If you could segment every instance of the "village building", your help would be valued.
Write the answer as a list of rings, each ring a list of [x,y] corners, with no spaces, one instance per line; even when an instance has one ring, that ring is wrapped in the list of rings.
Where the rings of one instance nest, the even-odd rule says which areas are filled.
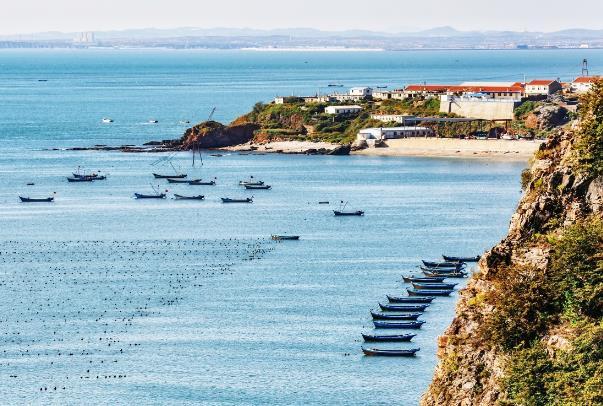
[[[410,126],[405,126],[401,127],[392,127],[368,128],[360,130],[357,135],[357,139],[366,141],[373,140],[380,140],[415,137],[429,137],[434,136],[435,132],[431,129],[426,127]]]
[[[384,122],[394,122],[399,123],[403,125],[408,122],[416,122],[418,117],[410,115],[390,114],[372,114],[370,119],[378,120]]]
[[[521,83],[517,83],[505,82],[501,83],[497,82],[467,82],[459,85],[450,85],[446,84],[440,85],[409,85],[404,90],[406,97],[437,97],[444,94],[463,95],[480,93],[494,99],[500,99],[521,100],[524,95],[524,89]]]
[[[517,100],[512,98],[507,99],[503,98],[495,98],[490,95],[482,93],[476,93],[474,94],[467,94],[459,96],[455,95],[447,94],[440,96],[440,113],[455,114],[459,116],[477,119],[492,120],[512,120],[514,117],[514,109],[521,104],[521,99]]]
[[[369,87],[353,87],[349,89],[349,94],[353,96],[361,96],[365,98],[371,97],[373,92],[373,89]]]
[[[600,76],[583,76],[575,79],[571,84],[570,88],[572,92],[579,93],[584,93],[589,92],[595,82],[603,78]]]
[[[325,113],[328,114],[335,115],[352,114],[356,114],[363,110],[361,106],[353,105],[343,105],[341,106],[327,106],[325,109]]]
[[[562,90],[562,86],[560,82],[556,80],[533,80],[525,85],[525,92],[526,96],[539,96],[537,95],[545,96],[550,95]]]
[[[374,90],[372,93],[372,98],[376,100],[388,100],[392,98],[392,92],[387,90]]]

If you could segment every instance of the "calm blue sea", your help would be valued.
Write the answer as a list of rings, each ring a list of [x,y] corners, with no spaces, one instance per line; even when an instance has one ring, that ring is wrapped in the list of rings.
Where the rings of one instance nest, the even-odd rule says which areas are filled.
[[[255,101],[266,101],[277,94],[308,93],[333,82],[349,85],[402,85],[413,81],[519,80],[526,76],[569,78],[577,74],[584,56],[595,66],[603,62],[601,51],[481,52],[313,53],[148,51],[4,51],[0,52],[0,383],[3,404],[415,404],[428,384],[436,362],[436,340],[452,319],[456,295],[436,300],[422,317],[427,322],[413,341],[397,347],[422,349],[415,359],[368,358],[361,355],[361,333],[373,331],[369,311],[385,300],[385,294],[404,294],[401,274],[415,272],[421,258],[437,258],[441,253],[478,254],[502,239],[519,196],[519,174],[526,163],[485,160],[258,155],[204,156],[203,167],[190,168],[190,154],[177,154],[173,164],[193,177],[218,178],[214,188],[171,185],[153,179],[150,173],[172,171],[156,162],[162,155],[52,151],[47,148],[103,143],[121,144],[176,137],[186,128],[179,120],[203,121],[215,105],[218,120],[228,121],[247,111]],[[236,183],[252,174],[274,186],[271,191],[255,191],[253,205],[223,205],[218,198],[251,196]],[[206,195],[205,202],[135,201],[133,192],[151,193],[153,187],[173,193]],[[88,184],[68,184],[64,178],[79,166],[104,172],[109,180]],[[335,218],[332,214],[342,200],[367,213],[364,218]],[[56,193],[54,205],[26,205],[18,203],[17,195],[46,196]],[[299,242],[274,243],[268,239],[272,233],[301,234]],[[101,125],[101,117],[113,117],[113,125]],[[145,124],[150,118],[160,120],[157,125]]]

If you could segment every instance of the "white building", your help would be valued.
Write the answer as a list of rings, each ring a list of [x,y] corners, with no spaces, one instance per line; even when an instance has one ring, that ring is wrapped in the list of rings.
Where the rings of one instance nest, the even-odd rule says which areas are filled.
[[[429,137],[434,135],[434,131],[431,129],[426,127],[410,126],[406,126],[402,127],[392,127],[368,128],[360,130],[357,136],[357,140],[379,140],[414,137]]]
[[[562,85],[556,80],[533,80],[525,85],[525,93],[527,96],[534,95],[544,95],[544,96],[553,94],[558,91],[562,90]]]
[[[571,90],[576,93],[584,93],[589,92],[595,82],[603,78],[600,76],[582,76],[584,77],[579,77],[574,80],[571,84]]]
[[[374,90],[372,93],[372,98],[376,100],[387,100],[392,98],[392,92],[387,90]]]
[[[360,96],[366,98],[372,96],[373,90],[372,88],[368,87],[354,87],[350,88],[349,93],[352,96]]]
[[[483,94],[468,94],[461,96],[449,94],[440,95],[440,113],[453,113],[462,117],[489,120],[512,120],[514,117],[514,109],[520,104],[520,100],[510,99],[499,99]]]
[[[393,114],[372,114],[370,119],[378,120],[384,122],[393,122],[400,123],[404,125],[406,122],[413,121],[411,122],[417,121],[416,116],[407,115]]]
[[[329,106],[325,108],[325,113],[333,115],[352,114],[356,114],[363,110],[361,106],[353,105],[343,105],[341,106]]]

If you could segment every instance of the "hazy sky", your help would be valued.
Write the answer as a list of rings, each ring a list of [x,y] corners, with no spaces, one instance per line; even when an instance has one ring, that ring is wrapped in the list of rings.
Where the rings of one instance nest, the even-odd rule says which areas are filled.
[[[276,28],[299,27],[309,27],[329,30],[364,29],[395,32],[449,25],[462,30],[475,30],[504,29],[520,31],[553,31],[566,28],[603,28],[603,0],[584,0],[574,3],[558,0],[362,0],[129,0],[0,0],[0,34],[10,34],[49,31],[97,31],[129,28],[224,27]]]

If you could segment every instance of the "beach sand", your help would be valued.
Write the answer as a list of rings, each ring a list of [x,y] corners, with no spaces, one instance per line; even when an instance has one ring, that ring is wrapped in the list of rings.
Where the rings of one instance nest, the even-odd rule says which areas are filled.
[[[438,138],[408,138],[388,140],[385,147],[369,148],[351,153],[358,155],[383,156],[404,156],[482,158],[492,158],[510,160],[529,160],[543,141],[505,140],[473,140]]]

